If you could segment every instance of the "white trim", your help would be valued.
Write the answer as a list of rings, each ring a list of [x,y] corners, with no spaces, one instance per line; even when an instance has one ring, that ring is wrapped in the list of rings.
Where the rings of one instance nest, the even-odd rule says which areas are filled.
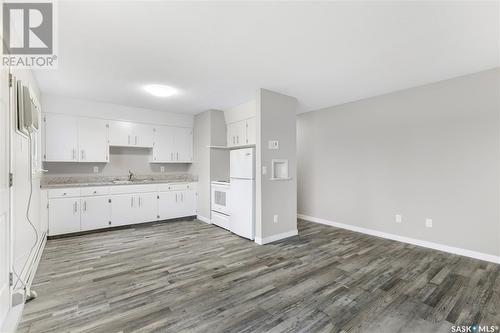
[[[299,230],[295,229],[294,230],[274,235],[263,238],[259,237],[255,237],[255,241],[257,244],[262,245],[270,243],[287,238],[298,235],[298,231]]]
[[[313,222],[349,230],[374,236],[393,240],[401,242],[419,246],[441,251],[482,260],[500,264],[500,256],[497,256],[480,252],[454,247],[432,242],[406,237],[365,228],[350,225],[310,216],[302,214],[297,214],[298,218]]]
[[[196,218],[201,221],[208,224],[211,224],[211,220],[208,218],[204,217],[200,215],[199,216],[198,214]]]

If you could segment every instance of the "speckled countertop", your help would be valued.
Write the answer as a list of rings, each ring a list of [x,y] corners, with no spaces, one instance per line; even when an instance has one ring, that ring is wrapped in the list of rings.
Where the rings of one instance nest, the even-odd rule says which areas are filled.
[[[42,177],[40,184],[41,189],[76,187],[101,186],[115,186],[141,184],[152,184],[188,182],[197,182],[197,177],[190,174],[169,174],[165,175],[135,175],[132,182],[125,182],[128,180],[128,176],[46,176]]]

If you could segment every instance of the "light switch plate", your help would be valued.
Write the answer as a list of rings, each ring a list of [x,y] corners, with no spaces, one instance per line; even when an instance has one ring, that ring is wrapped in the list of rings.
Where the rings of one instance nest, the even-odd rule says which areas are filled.
[[[163,172],[161,173],[165,172],[165,167],[163,166],[160,167],[160,172]]]
[[[274,150],[279,149],[279,141],[277,140],[269,140],[268,143],[268,149]]]
[[[396,224],[397,223],[402,223],[402,216],[400,214],[396,214],[395,217]]]
[[[430,218],[426,218],[425,223],[426,227],[428,228],[432,228],[433,226],[433,220]]]
[[[98,166],[94,166],[93,168],[93,172],[96,173],[100,172],[99,171],[99,167]]]

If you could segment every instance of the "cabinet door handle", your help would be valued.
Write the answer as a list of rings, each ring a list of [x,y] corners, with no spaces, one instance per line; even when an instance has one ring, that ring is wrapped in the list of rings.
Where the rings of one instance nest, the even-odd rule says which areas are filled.
[[[135,136],[135,145],[137,145],[137,136]]]
[[[82,148],[81,153],[81,160],[84,160],[84,151]]]
[[[176,155],[176,159],[178,162],[179,158],[179,154],[177,151]]]
[[[181,193],[181,202],[183,202],[183,193]]]
[[[138,197],[138,206],[141,207],[141,197]]]
[[[133,207],[134,198],[132,196],[131,199],[131,207]]]
[[[76,214],[78,209],[78,206],[76,201],[75,200],[74,207],[74,214]]]
[[[83,209],[85,213],[87,209],[86,199],[84,202],[84,209]]]
[[[128,145],[130,145],[130,135],[128,135]]]
[[[177,192],[175,196],[176,198],[176,204],[178,201],[178,196]]]
[[[171,161],[173,161],[173,152],[171,152]]]

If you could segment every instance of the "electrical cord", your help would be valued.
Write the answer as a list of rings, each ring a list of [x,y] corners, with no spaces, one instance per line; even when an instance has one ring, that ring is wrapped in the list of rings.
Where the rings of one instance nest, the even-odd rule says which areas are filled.
[[[32,145],[32,131],[28,130],[29,157],[29,176],[30,188],[28,201],[26,211],[26,217],[28,222],[32,228],[35,234],[35,242],[31,248],[29,252],[28,256],[20,272],[22,273],[26,267],[29,261],[32,254],[38,243],[39,238],[38,231],[31,220],[29,214],[31,206],[33,193],[33,168]],[[22,279],[20,275],[16,272],[15,267],[15,262],[13,268],[13,272],[17,279],[15,283],[13,283],[13,288],[15,289],[20,281],[24,290],[27,286],[27,280],[25,283]]]

